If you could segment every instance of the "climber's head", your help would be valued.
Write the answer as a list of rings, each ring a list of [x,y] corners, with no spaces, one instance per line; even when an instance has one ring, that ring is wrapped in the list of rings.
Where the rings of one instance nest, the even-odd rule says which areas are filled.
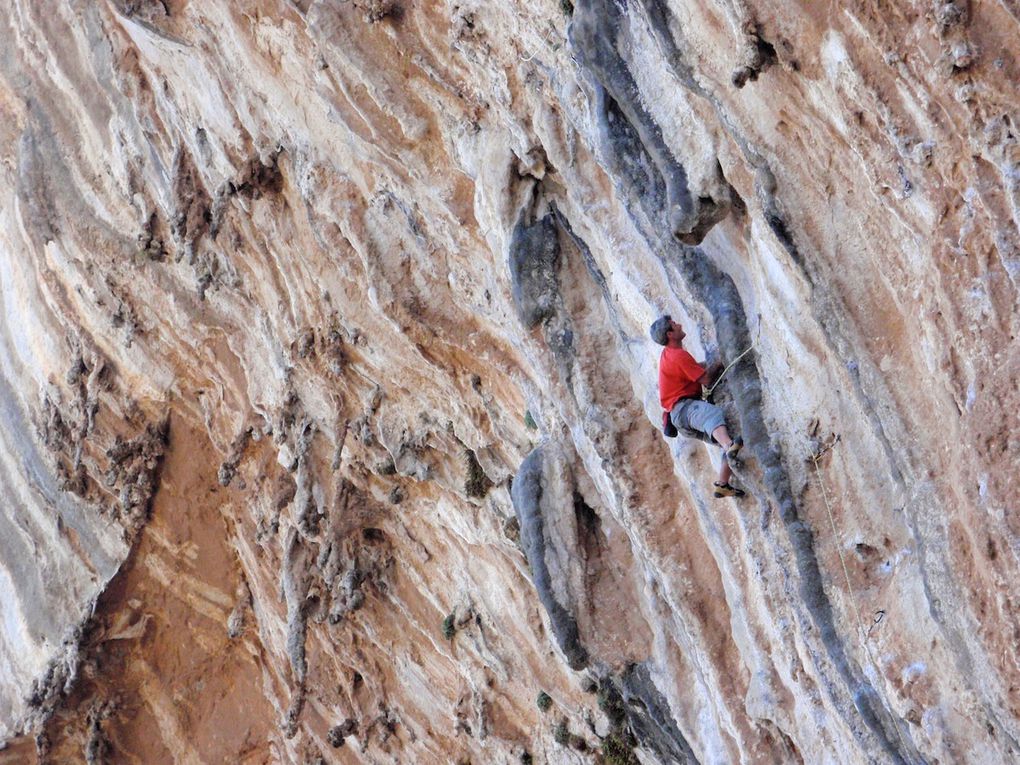
[[[655,343],[665,346],[670,345],[671,341],[675,341],[678,346],[681,343],[686,335],[681,324],[672,320],[671,315],[663,315],[652,324],[650,328],[650,335]]]
[[[650,335],[655,343],[665,346],[668,342],[668,334],[671,329],[672,321],[670,315],[663,315],[653,322],[650,327]]]

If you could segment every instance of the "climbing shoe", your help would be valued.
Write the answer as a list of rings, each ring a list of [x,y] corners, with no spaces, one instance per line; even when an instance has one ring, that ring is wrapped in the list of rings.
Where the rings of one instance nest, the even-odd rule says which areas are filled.
[[[724,456],[728,462],[732,462],[739,461],[739,453],[743,445],[742,439],[739,438],[732,441],[729,447],[724,450]]]
[[[713,494],[715,498],[735,497],[737,498],[745,496],[745,492],[727,483],[723,483],[715,482]]]

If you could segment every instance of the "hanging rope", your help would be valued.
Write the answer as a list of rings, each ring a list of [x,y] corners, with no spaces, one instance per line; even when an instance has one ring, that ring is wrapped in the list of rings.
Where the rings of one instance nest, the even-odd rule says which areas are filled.
[[[732,361],[727,365],[719,376],[712,385],[703,392],[703,399],[710,400],[713,393],[728,371],[748,353],[755,347],[760,337],[761,326],[759,322],[757,334],[754,341]]]
[[[835,522],[828,495],[819,467],[819,460],[824,454],[835,446],[839,439],[838,435],[834,440],[819,452],[811,456],[811,458],[822,494],[827,514],[836,544],[836,549],[840,559],[852,605],[856,616],[863,644],[876,670],[878,669],[867,643],[867,635],[853,589],[847,564],[839,541],[840,537]]]
[[[872,630],[884,619],[886,613],[883,609],[876,612],[871,627],[865,631],[864,624],[850,578],[849,571],[840,542],[840,536],[837,529],[828,495],[819,466],[819,460],[839,442],[840,438],[837,434],[815,454],[811,455],[811,459],[822,495],[845,578],[847,588],[856,618],[861,638],[861,643],[877,676],[882,677],[881,670],[868,642]],[[894,716],[893,726],[901,748],[901,753],[905,753],[907,750]]]

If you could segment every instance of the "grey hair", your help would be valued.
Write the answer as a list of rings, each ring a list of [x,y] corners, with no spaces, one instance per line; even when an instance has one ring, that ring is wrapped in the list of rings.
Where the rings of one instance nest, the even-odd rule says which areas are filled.
[[[665,347],[668,342],[667,334],[671,328],[672,317],[668,314],[662,316],[650,325],[650,335],[654,342]]]

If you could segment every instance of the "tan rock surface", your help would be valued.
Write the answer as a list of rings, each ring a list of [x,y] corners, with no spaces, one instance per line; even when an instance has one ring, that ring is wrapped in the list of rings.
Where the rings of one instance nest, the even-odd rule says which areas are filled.
[[[783,3],[760,0],[493,3],[333,0],[9,2],[0,9],[0,293],[4,319],[0,336],[0,741],[0,762],[525,762],[887,762],[1012,762],[1020,755],[1018,573],[1020,154],[1017,140],[1020,12],[1011,1]],[[732,361],[753,342],[716,395],[747,444],[738,477],[750,495],[739,503],[710,496],[717,449],[662,438],[650,322],[663,311],[685,321],[693,354]]]

